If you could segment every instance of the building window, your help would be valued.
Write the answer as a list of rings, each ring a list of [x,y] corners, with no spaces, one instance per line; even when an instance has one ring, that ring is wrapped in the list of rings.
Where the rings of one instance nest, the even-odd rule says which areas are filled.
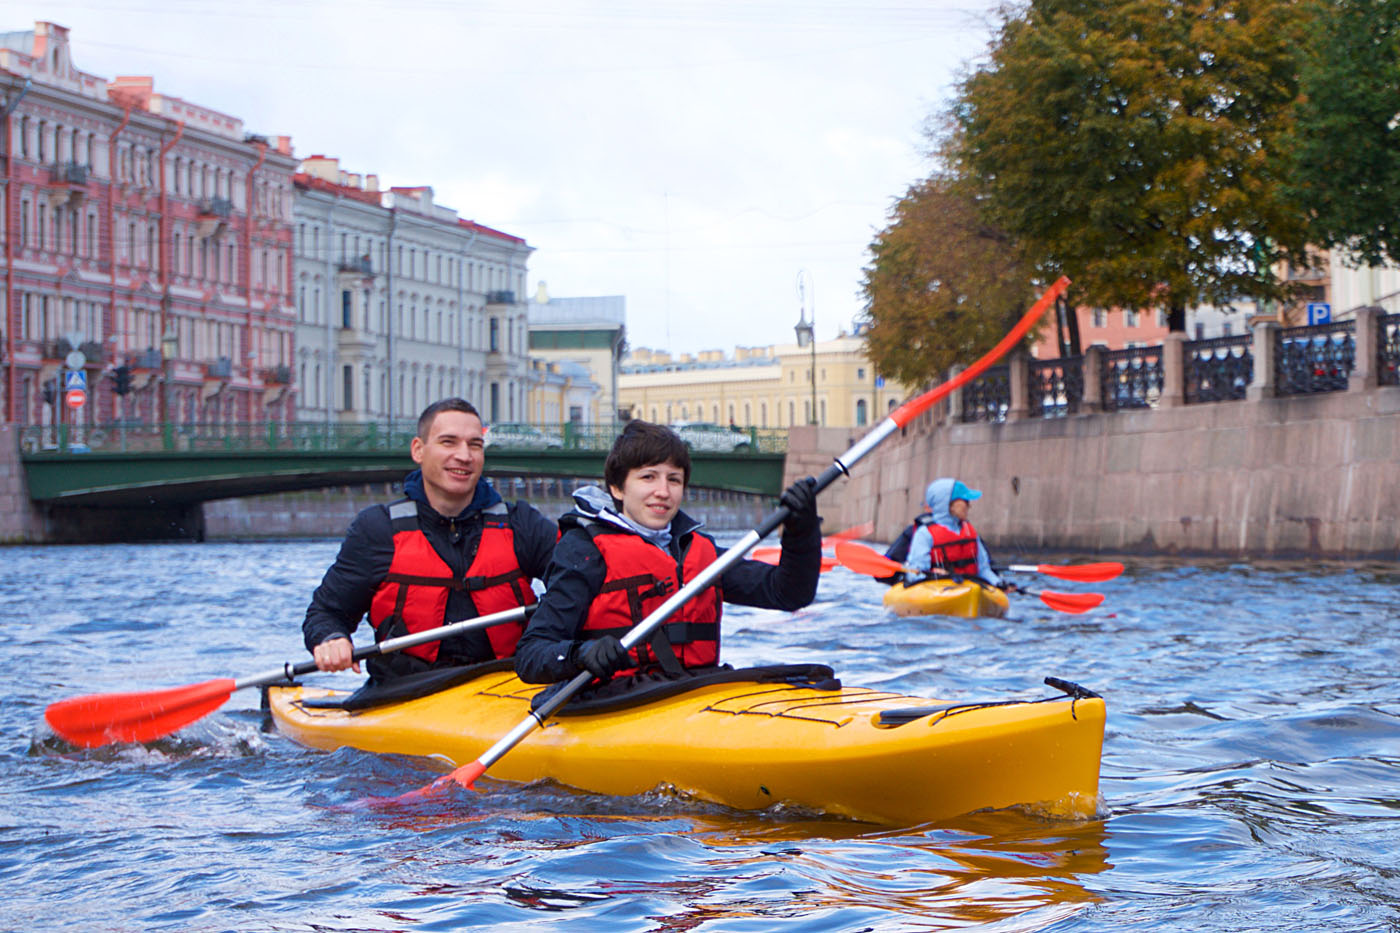
[[[1096,308],[1092,310],[1092,326],[1096,328],[1102,328],[1106,326],[1106,311],[1101,308]]]
[[[500,348],[499,343],[500,331],[498,318],[492,317],[489,322],[489,342],[488,346],[490,352],[499,352]],[[493,383],[493,391],[496,389]]]
[[[855,426],[860,427],[866,425],[868,416],[867,411],[867,404],[864,398],[856,401],[855,418]]]
[[[352,293],[349,289],[342,289],[342,319],[341,326],[346,329],[353,329],[353,317],[352,312],[353,308]]]
[[[345,411],[351,411],[354,407],[353,403],[354,375],[352,365],[343,365],[343,404],[342,409]]]
[[[1135,310],[1124,309],[1124,327],[1135,328],[1139,326],[1139,313]]]

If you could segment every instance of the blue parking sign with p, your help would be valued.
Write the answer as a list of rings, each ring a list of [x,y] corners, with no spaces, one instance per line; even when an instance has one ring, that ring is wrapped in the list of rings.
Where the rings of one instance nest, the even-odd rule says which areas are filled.
[[[81,370],[70,370],[65,373],[65,391],[78,390],[85,390],[87,386],[86,375],[85,371]]]
[[[1309,325],[1325,324],[1331,322],[1331,310],[1330,303],[1322,302],[1313,302],[1307,304],[1307,316]]]

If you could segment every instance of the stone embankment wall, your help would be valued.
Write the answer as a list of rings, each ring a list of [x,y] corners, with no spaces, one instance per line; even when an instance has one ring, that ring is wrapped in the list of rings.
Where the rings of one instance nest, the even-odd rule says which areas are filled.
[[[984,492],[969,516],[981,534],[1003,552],[1009,549],[1100,553],[1400,559],[1400,387],[1365,388],[1310,396],[1262,397],[1252,390],[1250,400],[991,423],[950,423],[942,405],[887,441],[822,498],[827,532],[874,519],[877,539],[889,541],[922,509],[922,489],[934,478],[951,475]],[[787,474],[789,479],[824,469],[850,443],[845,431],[793,429]]]
[[[0,544],[26,543],[41,540],[43,524],[41,512],[29,499],[23,468],[19,456],[19,437],[21,429],[18,425],[0,422]]]

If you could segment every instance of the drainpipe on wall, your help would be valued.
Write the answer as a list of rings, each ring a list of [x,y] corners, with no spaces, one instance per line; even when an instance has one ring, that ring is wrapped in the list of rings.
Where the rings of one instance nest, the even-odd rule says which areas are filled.
[[[174,137],[159,150],[158,163],[159,207],[159,230],[157,256],[161,301],[160,320],[162,340],[167,332],[170,316],[170,278],[168,268],[167,244],[170,238],[167,196],[166,169],[167,155],[183,136],[184,120],[176,121],[176,131]],[[173,371],[173,360],[166,360],[166,383],[162,398],[162,412],[161,423],[165,425],[169,421]]]
[[[253,309],[252,256],[252,231],[254,219],[255,199],[255,174],[264,163],[267,152],[267,143],[257,141],[258,159],[248,171],[246,182],[246,202],[243,258],[245,291],[245,299],[247,307],[247,330],[249,345],[244,358],[254,361],[250,367],[248,401],[248,421],[254,421],[252,408],[253,400],[252,381],[260,358],[256,350],[258,343],[255,337]]]
[[[134,104],[123,104],[124,112],[122,120],[109,137],[109,154],[107,196],[107,254],[109,269],[109,305],[110,325],[113,332],[117,332],[117,300],[115,208],[118,163],[116,145],[117,136],[125,129],[131,118]]]
[[[386,314],[386,349],[387,355],[386,402],[389,434],[391,438],[395,413],[394,372],[394,322],[393,267],[393,242],[397,224],[397,206],[390,209],[390,226],[386,243],[385,258]]]
[[[466,372],[466,342],[469,331],[468,317],[465,305],[465,261],[469,261],[477,234],[476,230],[472,228],[468,242],[464,251],[464,263],[459,265],[457,280],[457,304],[459,315],[459,332],[456,341],[458,345],[458,371],[462,384],[460,395],[465,399],[468,395],[468,382]]]
[[[13,423],[17,421],[16,408],[17,373],[15,366],[15,323],[13,281],[14,257],[14,233],[12,221],[14,210],[11,193],[13,135],[12,114],[32,86],[32,78],[26,78],[25,84],[14,99],[7,103],[0,117],[4,125],[4,148],[5,168],[3,180],[4,188],[4,217],[6,265],[5,284],[6,344],[7,393],[6,400],[6,421]]]
[[[332,257],[334,245],[335,221],[335,209],[339,197],[338,193],[332,196],[327,216],[326,277],[325,329],[326,333],[326,375],[323,387],[325,402],[325,421],[329,425],[332,420],[334,385],[334,372],[337,361],[334,344],[334,337],[332,288],[335,278],[333,274]]]

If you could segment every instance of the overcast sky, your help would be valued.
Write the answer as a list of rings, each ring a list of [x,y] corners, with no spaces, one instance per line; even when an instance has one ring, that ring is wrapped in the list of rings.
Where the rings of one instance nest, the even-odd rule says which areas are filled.
[[[799,311],[797,276],[806,269],[819,340],[849,328],[862,307],[858,292],[870,241],[907,185],[927,174],[925,122],[946,104],[953,80],[983,57],[995,20],[995,0],[579,0],[398,0],[378,3],[349,0],[47,0],[29,5],[6,0],[0,31],[23,30],[42,18],[70,27],[75,66],[108,79],[119,74],[153,74],[158,91],[239,116],[250,133],[292,136],[296,154],[337,156],[346,171],[378,174],[382,185],[431,185],[437,202],[472,220],[524,237],[535,250],[529,262],[529,293],[544,280],[552,297],[625,295],[630,344],[683,352],[791,342]]]

